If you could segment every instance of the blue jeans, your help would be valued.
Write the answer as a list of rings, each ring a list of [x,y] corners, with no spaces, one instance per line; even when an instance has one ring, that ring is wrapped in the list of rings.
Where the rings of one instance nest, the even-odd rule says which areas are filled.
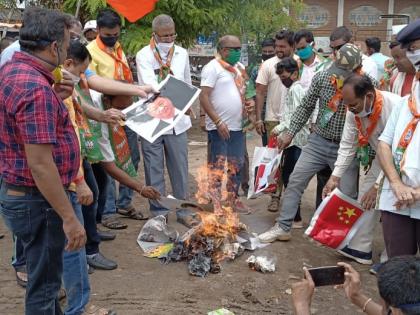
[[[25,315],[31,315],[35,314],[52,315],[62,314],[58,299],[58,294],[61,284],[61,280],[63,268],[63,254],[65,239],[62,224],[62,220],[45,199],[40,192],[35,189],[24,191],[16,187],[8,186],[2,181],[0,191],[0,211],[6,225],[22,242],[25,254],[28,277],[28,282],[26,291],[25,308]]]
[[[21,240],[14,235],[13,236],[13,241],[14,249],[13,247],[12,265],[16,271],[20,271],[24,269],[26,264],[26,260],[24,254],[24,250],[23,245]]]
[[[67,315],[81,315],[84,311],[85,306],[88,304],[90,295],[90,289],[87,266],[86,253],[85,249],[83,248],[77,251],[64,251],[63,256],[63,281],[67,296],[67,305],[64,314]],[[83,219],[82,208],[80,204],[77,200],[77,195],[73,192],[69,192],[69,198],[77,217],[82,224],[84,223]]]
[[[123,127],[126,133],[131,154],[131,158],[135,169],[137,172],[140,159],[140,152],[139,147],[138,136],[136,133],[126,126]],[[119,193],[116,205],[117,208],[128,208],[131,203],[133,195],[133,190],[121,184],[120,183],[119,189]],[[115,179],[114,181],[114,188],[115,186]]]
[[[94,200],[92,204],[87,206],[82,206],[82,210],[83,214],[85,231],[86,231],[87,240],[85,248],[87,255],[91,255],[95,254],[99,252],[99,248],[100,238],[98,234],[97,227],[97,220],[98,198],[99,193],[97,181],[93,169],[94,167],[98,169],[98,173],[100,171],[105,174],[102,168],[99,164],[94,164],[92,165],[84,159],[83,165],[85,181],[93,193],[93,198]]]
[[[216,169],[222,169],[226,170],[228,174],[227,191],[237,197],[240,184],[241,184],[241,171],[244,160],[245,137],[243,131],[230,131],[230,138],[227,140],[223,140],[216,129],[208,132],[208,136],[210,144],[210,159],[211,168]],[[219,195],[222,178],[220,176],[216,176],[213,180],[211,178],[211,188],[216,190]],[[225,167],[225,163],[227,160],[227,170]]]

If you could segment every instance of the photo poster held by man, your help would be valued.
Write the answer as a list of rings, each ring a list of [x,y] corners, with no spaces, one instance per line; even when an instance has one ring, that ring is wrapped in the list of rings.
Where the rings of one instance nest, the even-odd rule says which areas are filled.
[[[175,78],[170,75],[158,85],[159,93],[154,94],[148,98],[140,100],[124,110],[123,111],[127,117],[125,123],[129,128],[148,141],[152,143],[159,137],[173,128],[192,105],[200,93],[200,89]]]

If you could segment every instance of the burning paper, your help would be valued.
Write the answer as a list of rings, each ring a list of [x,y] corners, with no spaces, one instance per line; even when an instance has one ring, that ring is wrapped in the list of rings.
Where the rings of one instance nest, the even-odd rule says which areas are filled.
[[[201,222],[196,226],[192,228],[183,235],[175,245],[173,249],[168,255],[166,261],[179,261],[184,260],[188,261],[188,267],[190,274],[203,277],[210,273],[216,273],[221,271],[220,262],[226,259],[233,259],[243,253],[244,248],[237,240],[238,233],[246,228],[245,225],[240,222],[238,214],[234,210],[234,204],[235,198],[220,184],[227,180],[227,176],[223,168],[217,167],[203,167],[199,169],[198,178],[198,190],[196,197],[200,205],[211,202],[213,210],[213,212],[196,210]]]

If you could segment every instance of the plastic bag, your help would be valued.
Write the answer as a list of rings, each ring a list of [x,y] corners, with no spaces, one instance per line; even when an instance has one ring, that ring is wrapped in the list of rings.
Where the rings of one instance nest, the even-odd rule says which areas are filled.
[[[275,146],[275,137],[271,137],[268,147],[255,147],[253,159],[250,169],[250,174],[248,195],[248,199],[257,196],[260,192],[269,193],[277,191],[277,183],[280,177],[279,165],[280,167],[282,153],[279,153],[277,148]]]
[[[160,215],[155,217],[148,220],[143,227],[139,233],[137,241],[153,242],[158,243],[166,243],[175,242],[178,238],[179,235],[177,231],[167,225],[166,219],[164,215]]]

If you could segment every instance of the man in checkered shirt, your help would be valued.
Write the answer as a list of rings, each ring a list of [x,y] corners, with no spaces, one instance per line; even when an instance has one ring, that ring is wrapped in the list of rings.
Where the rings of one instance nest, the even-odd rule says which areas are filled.
[[[336,159],[346,114],[346,109],[341,97],[335,109],[331,109],[329,105],[336,93],[336,88],[332,81],[336,77],[336,84],[339,88],[345,77],[352,73],[360,70],[362,63],[362,52],[358,47],[352,44],[344,44],[336,54],[336,61],[326,70],[318,72],[314,77],[307,93],[301,104],[296,110],[292,118],[289,130],[278,137],[279,149],[281,150],[288,147],[294,137],[307,122],[314,110],[319,99],[319,112],[313,133],[309,136],[308,143],[304,148],[291,176],[284,194],[281,211],[276,223],[271,229],[258,236],[261,242],[268,243],[276,240],[287,241],[291,238],[290,230],[303,193],[309,182],[314,175],[328,165],[333,169]],[[341,179],[340,188],[342,192],[351,197],[356,198],[358,187],[358,163],[355,159]]]

